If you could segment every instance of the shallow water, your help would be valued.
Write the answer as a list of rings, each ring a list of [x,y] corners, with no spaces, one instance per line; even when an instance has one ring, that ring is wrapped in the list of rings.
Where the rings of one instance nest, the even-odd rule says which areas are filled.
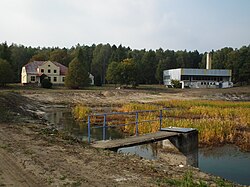
[[[217,175],[229,180],[234,181],[238,183],[246,185],[250,185],[250,153],[240,151],[237,147],[230,145],[224,145],[226,146],[216,148],[208,149],[200,149],[199,152],[199,167],[202,171]]]
[[[81,140],[87,140],[88,136],[88,132],[87,123],[85,122],[76,122],[72,116],[71,112],[68,111],[70,110],[64,109],[56,109],[52,111],[47,113],[46,118],[49,122],[49,123],[54,124],[60,131],[60,129],[67,132]],[[124,136],[122,132],[115,128],[110,129],[109,127],[106,132],[106,139],[114,139],[121,138]],[[103,130],[102,128],[98,128],[96,129],[92,129],[91,132],[91,139],[94,140],[101,140],[103,139],[102,134]]]
[[[198,154],[197,166],[204,172],[213,174],[219,176],[237,183],[246,185],[250,185],[250,153],[241,152],[237,147],[230,145],[224,145],[226,146],[216,148],[208,149],[199,149]],[[82,122],[75,122],[71,114],[68,110],[62,109],[55,109],[54,111],[50,112],[46,116],[49,122],[55,124],[57,128],[68,132],[74,136],[82,140],[87,140],[87,124]],[[143,158],[152,160],[157,159],[161,152],[157,143],[150,143],[152,144],[147,144],[119,149],[118,152],[129,154],[134,154],[138,155]],[[120,138],[125,136],[119,130],[115,129],[108,129],[107,132],[107,139],[115,139]],[[98,140],[102,140],[102,128],[97,129],[92,129],[91,134],[92,139]]]

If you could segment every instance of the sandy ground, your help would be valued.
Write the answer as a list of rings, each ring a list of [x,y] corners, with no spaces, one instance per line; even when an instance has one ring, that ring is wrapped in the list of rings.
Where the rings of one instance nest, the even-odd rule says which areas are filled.
[[[206,181],[210,185],[215,186],[216,177],[201,172],[197,169],[188,166],[182,167],[171,165],[161,160],[150,161],[135,156],[120,154],[113,152],[100,150],[92,148],[65,135],[52,128],[45,125],[43,121],[29,118],[21,118],[12,123],[0,123],[0,186],[168,186],[165,179],[177,179],[182,178],[185,172],[192,171],[195,179],[200,179]],[[212,90],[200,92],[199,90],[175,91],[146,91],[124,90],[109,90],[93,91],[89,90],[77,91],[72,91],[54,90],[48,91],[40,89],[38,90],[24,90],[20,91],[22,97],[20,103],[16,103],[16,107],[28,112],[30,114],[35,114],[42,118],[45,110],[53,105],[60,105],[80,103],[84,103],[90,106],[109,106],[116,105],[127,102],[150,102],[169,99],[194,99],[211,98],[213,99],[222,97],[226,100],[236,100],[240,98],[244,100],[248,100],[250,91],[248,87],[239,93],[233,89],[225,91],[216,92]]]

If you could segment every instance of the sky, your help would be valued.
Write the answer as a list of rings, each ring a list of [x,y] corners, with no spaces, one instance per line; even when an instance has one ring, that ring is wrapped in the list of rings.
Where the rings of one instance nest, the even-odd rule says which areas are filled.
[[[119,45],[121,44],[132,49],[160,49],[183,50],[204,52],[228,47],[239,48],[250,43],[250,0],[0,0],[0,42],[12,43],[35,47],[64,47],[69,48],[78,44],[83,45],[101,44]]]

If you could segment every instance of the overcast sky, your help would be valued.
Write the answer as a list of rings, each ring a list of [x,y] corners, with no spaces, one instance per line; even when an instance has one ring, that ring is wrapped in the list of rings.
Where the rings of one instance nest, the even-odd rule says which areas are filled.
[[[160,48],[178,50],[197,50],[201,52],[219,49],[226,46],[236,48],[250,44],[250,0],[0,0],[0,42],[16,43],[35,47],[39,46],[52,47],[69,47],[74,46],[78,43],[88,45],[103,43],[128,46],[134,49],[156,49]]]

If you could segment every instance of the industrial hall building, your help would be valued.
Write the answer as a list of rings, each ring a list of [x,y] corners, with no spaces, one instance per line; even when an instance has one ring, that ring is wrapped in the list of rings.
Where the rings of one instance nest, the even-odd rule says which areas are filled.
[[[172,84],[172,80],[177,80],[181,82],[182,88],[228,88],[233,86],[233,83],[231,82],[232,78],[232,71],[228,69],[211,69],[212,64],[211,55],[207,52],[206,69],[199,69],[183,68],[164,70],[163,73],[163,77],[164,85],[168,86],[169,87],[173,86]]]

